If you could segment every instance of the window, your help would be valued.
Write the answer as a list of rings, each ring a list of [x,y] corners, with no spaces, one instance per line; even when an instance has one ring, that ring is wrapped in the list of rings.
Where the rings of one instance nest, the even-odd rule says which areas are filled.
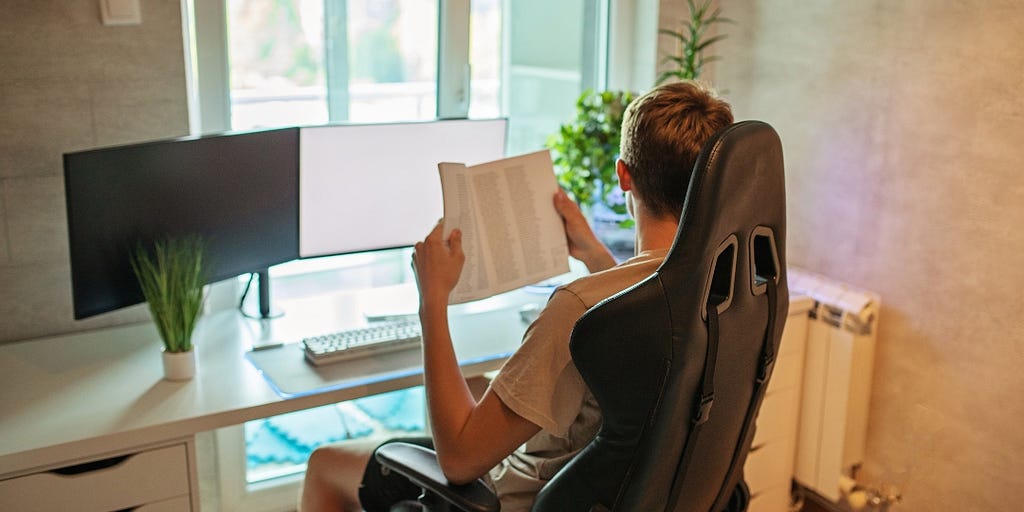
[[[647,88],[654,78],[653,46],[656,39],[657,3],[653,0],[393,0],[188,0],[191,69],[190,92],[194,133],[335,122],[381,122],[456,117],[489,118],[503,116],[509,119],[508,153],[515,154],[541,149],[560,124],[573,117],[576,99],[585,88],[603,88],[610,82],[619,88]],[[254,438],[282,432],[282,425],[294,425],[298,416],[262,420],[216,432],[222,508],[285,510],[294,506],[298,476],[304,468],[302,453],[287,461],[261,461],[251,444]],[[319,287],[326,281],[309,273],[341,272],[346,278],[330,282],[346,286],[354,281],[376,284],[383,277],[353,272],[388,254],[364,254],[300,261],[271,269],[271,275]],[[355,401],[308,412],[311,422],[316,415],[339,415],[365,420],[366,412]],[[401,400],[403,412],[422,405],[422,393],[414,390]],[[402,282],[410,279],[406,257],[386,279]],[[612,61],[624,63],[618,71],[609,65],[608,41],[615,40],[619,35]],[[621,77],[649,76],[637,87]]]
[[[548,137],[574,114],[574,101],[583,89],[603,86],[605,51],[606,0],[440,0],[195,0],[196,48],[200,50],[197,73],[202,114],[201,132],[251,129],[336,122],[376,122],[426,120],[440,117],[509,118],[508,153],[519,154],[543,148]],[[223,76],[223,83],[203,86],[210,77]],[[290,263],[291,271],[300,271],[308,261]],[[222,59],[204,59],[202,54],[222,53]],[[218,6],[223,23],[210,21],[217,16]]]

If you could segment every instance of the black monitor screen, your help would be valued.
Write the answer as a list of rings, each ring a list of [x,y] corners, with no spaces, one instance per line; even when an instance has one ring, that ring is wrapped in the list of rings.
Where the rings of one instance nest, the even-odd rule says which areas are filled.
[[[128,253],[138,240],[145,243],[167,236],[201,235],[206,243],[210,283],[298,258],[298,177],[299,129],[286,129],[178,139],[64,154],[64,167],[74,309],[77,320],[142,302],[143,298],[129,264]]]

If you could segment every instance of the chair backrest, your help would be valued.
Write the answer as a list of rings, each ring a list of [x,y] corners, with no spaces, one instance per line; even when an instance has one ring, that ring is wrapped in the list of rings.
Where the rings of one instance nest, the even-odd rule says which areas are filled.
[[[662,266],[649,278],[591,308],[575,325],[570,344],[573,360],[602,410],[603,424],[595,439],[539,493],[534,511],[612,510],[621,511],[688,511],[715,512],[725,509],[733,491],[742,481],[742,468],[753,437],[753,426],[780,341],[788,306],[785,258],[785,195],[782,151],[779,137],[770,126],[757,120],[734,124],[713,137],[702,149],[690,181],[676,238]]]

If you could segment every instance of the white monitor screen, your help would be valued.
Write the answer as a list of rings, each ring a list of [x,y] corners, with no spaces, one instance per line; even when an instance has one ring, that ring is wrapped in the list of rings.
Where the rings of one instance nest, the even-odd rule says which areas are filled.
[[[491,120],[452,120],[391,124],[318,126],[300,129],[299,210],[299,256],[304,258],[409,246],[422,239],[443,215],[442,196],[437,164],[441,162],[456,162],[471,165],[504,158],[507,120]]]

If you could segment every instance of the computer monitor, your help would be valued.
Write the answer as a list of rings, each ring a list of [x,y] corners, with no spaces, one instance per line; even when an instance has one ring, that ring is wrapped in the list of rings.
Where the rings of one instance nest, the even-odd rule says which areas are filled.
[[[410,246],[422,239],[443,215],[442,197],[437,165],[441,162],[458,162],[470,165],[504,158],[507,126],[506,119],[487,120],[447,120],[424,122],[306,127],[300,129],[299,202],[299,256],[305,258]]]
[[[202,235],[207,245],[210,268],[208,283],[267,268],[298,257],[298,176],[299,128],[275,130],[184,138],[69,153],[64,155],[65,190],[69,236],[74,318],[81,319],[142,302],[144,298],[129,264],[129,251],[138,241],[147,242],[166,236]]]

